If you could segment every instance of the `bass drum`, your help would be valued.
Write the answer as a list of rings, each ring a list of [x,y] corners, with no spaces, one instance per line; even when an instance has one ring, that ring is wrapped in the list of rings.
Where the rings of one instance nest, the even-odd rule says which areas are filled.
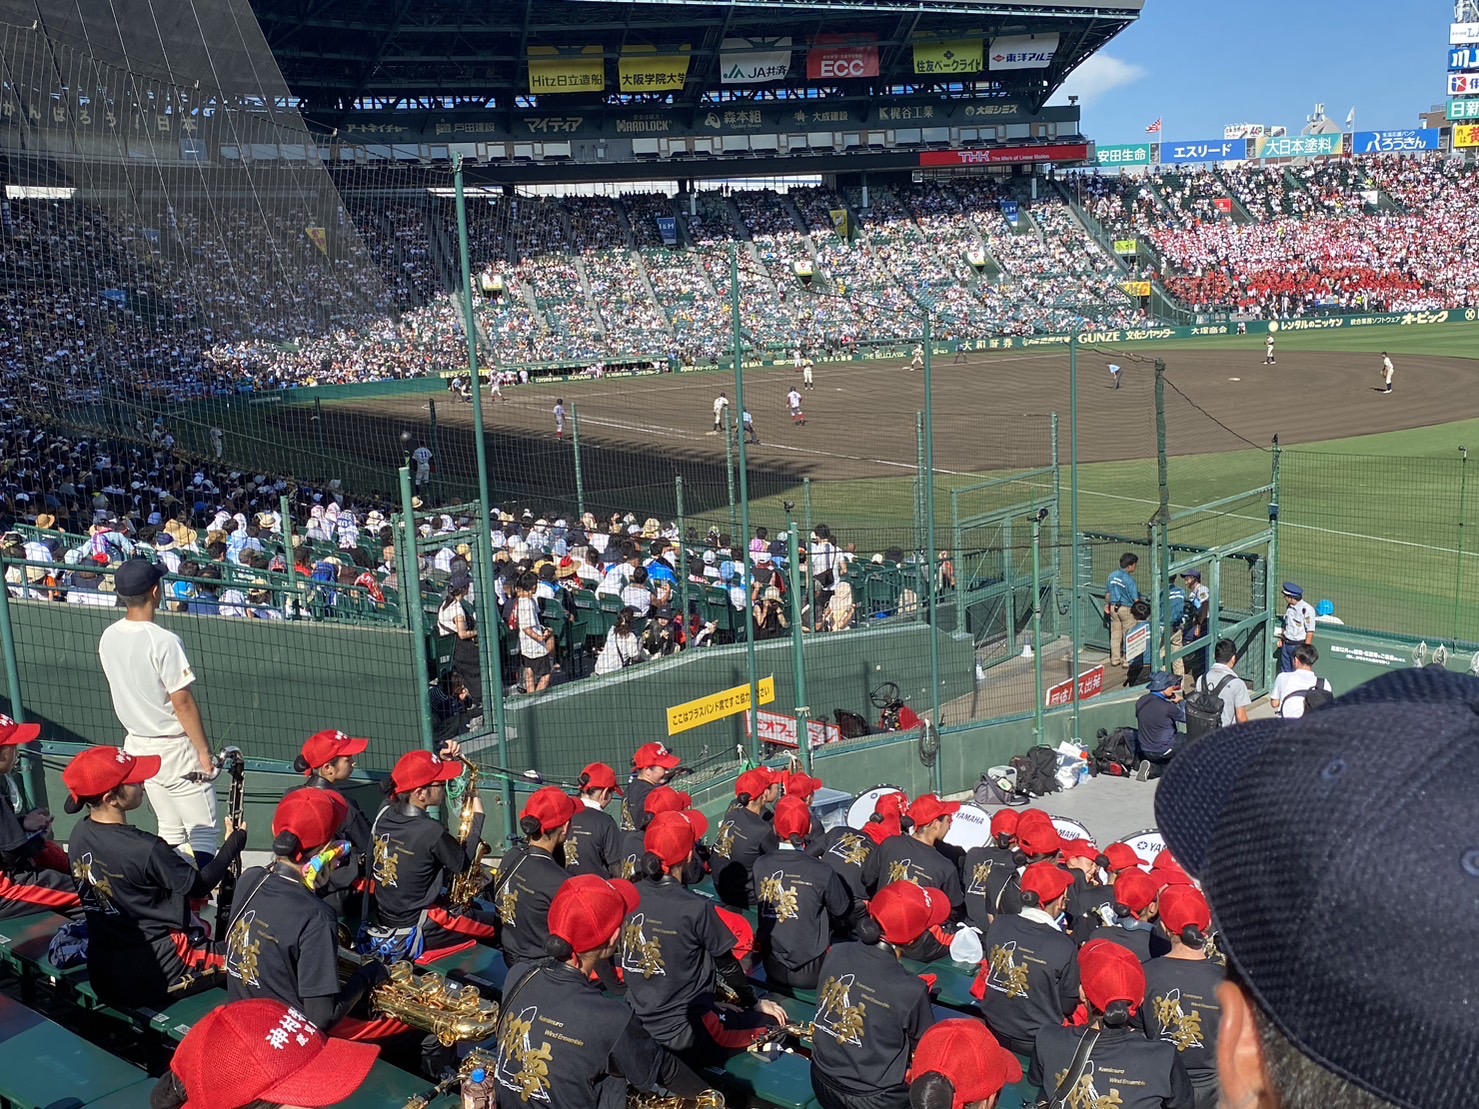
[[[901,792],[900,788],[885,784],[877,786],[861,794],[853,801],[848,810],[847,817],[847,825],[854,830],[861,830],[873,814],[877,800],[886,795]]]
[[[973,848],[990,846],[993,841],[990,830],[991,814],[973,802],[968,801],[963,803],[961,809],[955,814],[949,831],[944,838],[944,842],[965,850]]]
[[[1086,826],[1074,819],[1049,814],[1050,819],[1063,840],[1087,840],[1093,843],[1093,838]]]
[[[1123,837],[1117,842],[1129,845],[1141,860],[1143,866],[1148,867],[1153,863],[1156,857],[1165,847],[1164,839],[1157,829],[1151,828]]]

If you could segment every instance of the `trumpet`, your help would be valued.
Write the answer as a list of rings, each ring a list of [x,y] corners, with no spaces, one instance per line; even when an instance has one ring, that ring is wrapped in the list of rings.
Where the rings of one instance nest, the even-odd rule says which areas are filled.
[[[722,1094],[716,1090],[710,1090],[693,1098],[645,1093],[629,1089],[627,1101],[627,1109],[723,1109],[726,1103]]]

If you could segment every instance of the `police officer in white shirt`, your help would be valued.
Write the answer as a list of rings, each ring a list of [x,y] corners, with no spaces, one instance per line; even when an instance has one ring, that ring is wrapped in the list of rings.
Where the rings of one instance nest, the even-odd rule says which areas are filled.
[[[1280,671],[1286,673],[1294,670],[1294,651],[1300,644],[1313,644],[1316,624],[1316,614],[1312,606],[1303,600],[1303,589],[1293,582],[1284,582],[1282,589],[1286,604],[1282,629],[1280,633],[1282,641],[1280,653]]]
[[[113,578],[117,597],[127,606],[127,615],[104,630],[99,642],[98,653],[110,689],[115,713],[125,730],[124,751],[135,756],[159,755],[161,772],[143,785],[156,816],[159,837],[185,854],[194,854],[198,864],[218,851],[216,792],[209,781],[191,781],[188,774],[216,775],[200,709],[190,689],[196,677],[178,636],[153,622],[162,600],[162,569],[142,559],[131,559],[120,566]]]

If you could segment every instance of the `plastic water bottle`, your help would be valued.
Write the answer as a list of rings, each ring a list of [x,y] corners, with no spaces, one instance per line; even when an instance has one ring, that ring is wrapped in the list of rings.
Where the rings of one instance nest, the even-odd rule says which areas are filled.
[[[477,1067],[463,1081],[461,1087],[461,1101],[462,1109],[494,1109],[496,1102],[496,1094],[495,1085],[491,1075],[485,1068]]]

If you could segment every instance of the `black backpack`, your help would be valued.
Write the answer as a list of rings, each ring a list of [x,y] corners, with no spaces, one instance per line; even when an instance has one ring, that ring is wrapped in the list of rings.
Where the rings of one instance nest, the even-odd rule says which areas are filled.
[[[1093,766],[1095,773],[1119,777],[1128,776],[1135,765],[1134,745],[1135,729],[1126,727],[1111,732],[1101,729],[1097,732],[1098,743],[1093,753]]]
[[[1033,747],[1024,755],[1014,757],[1010,763],[1016,770],[1016,793],[1029,796],[1042,796],[1058,792],[1060,788],[1056,775],[1057,769],[1057,753],[1053,748],[1043,745]]]
[[[1199,679],[1195,691],[1185,699],[1186,721],[1186,738],[1188,742],[1202,737],[1222,727],[1223,704],[1221,694],[1225,687],[1236,678],[1236,674],[1228,674],[1210,692],[1205,686],[1205,675]]]
[[[850,739],[868,735],[871,731],[867,719],[858,713],[838,708],[834,710],[833,715],[843,739]]]
[[[1290,693],[1281,701],[1279,716],[1283,716],[1283,706],[1295,698],[1301,698],[1304,702],[1304,712],[1306,716],[1332,702],[1334,698],[1333,690],[1327,680],[1318,677],[1316,685],[1311,688],[1297,690]]]

